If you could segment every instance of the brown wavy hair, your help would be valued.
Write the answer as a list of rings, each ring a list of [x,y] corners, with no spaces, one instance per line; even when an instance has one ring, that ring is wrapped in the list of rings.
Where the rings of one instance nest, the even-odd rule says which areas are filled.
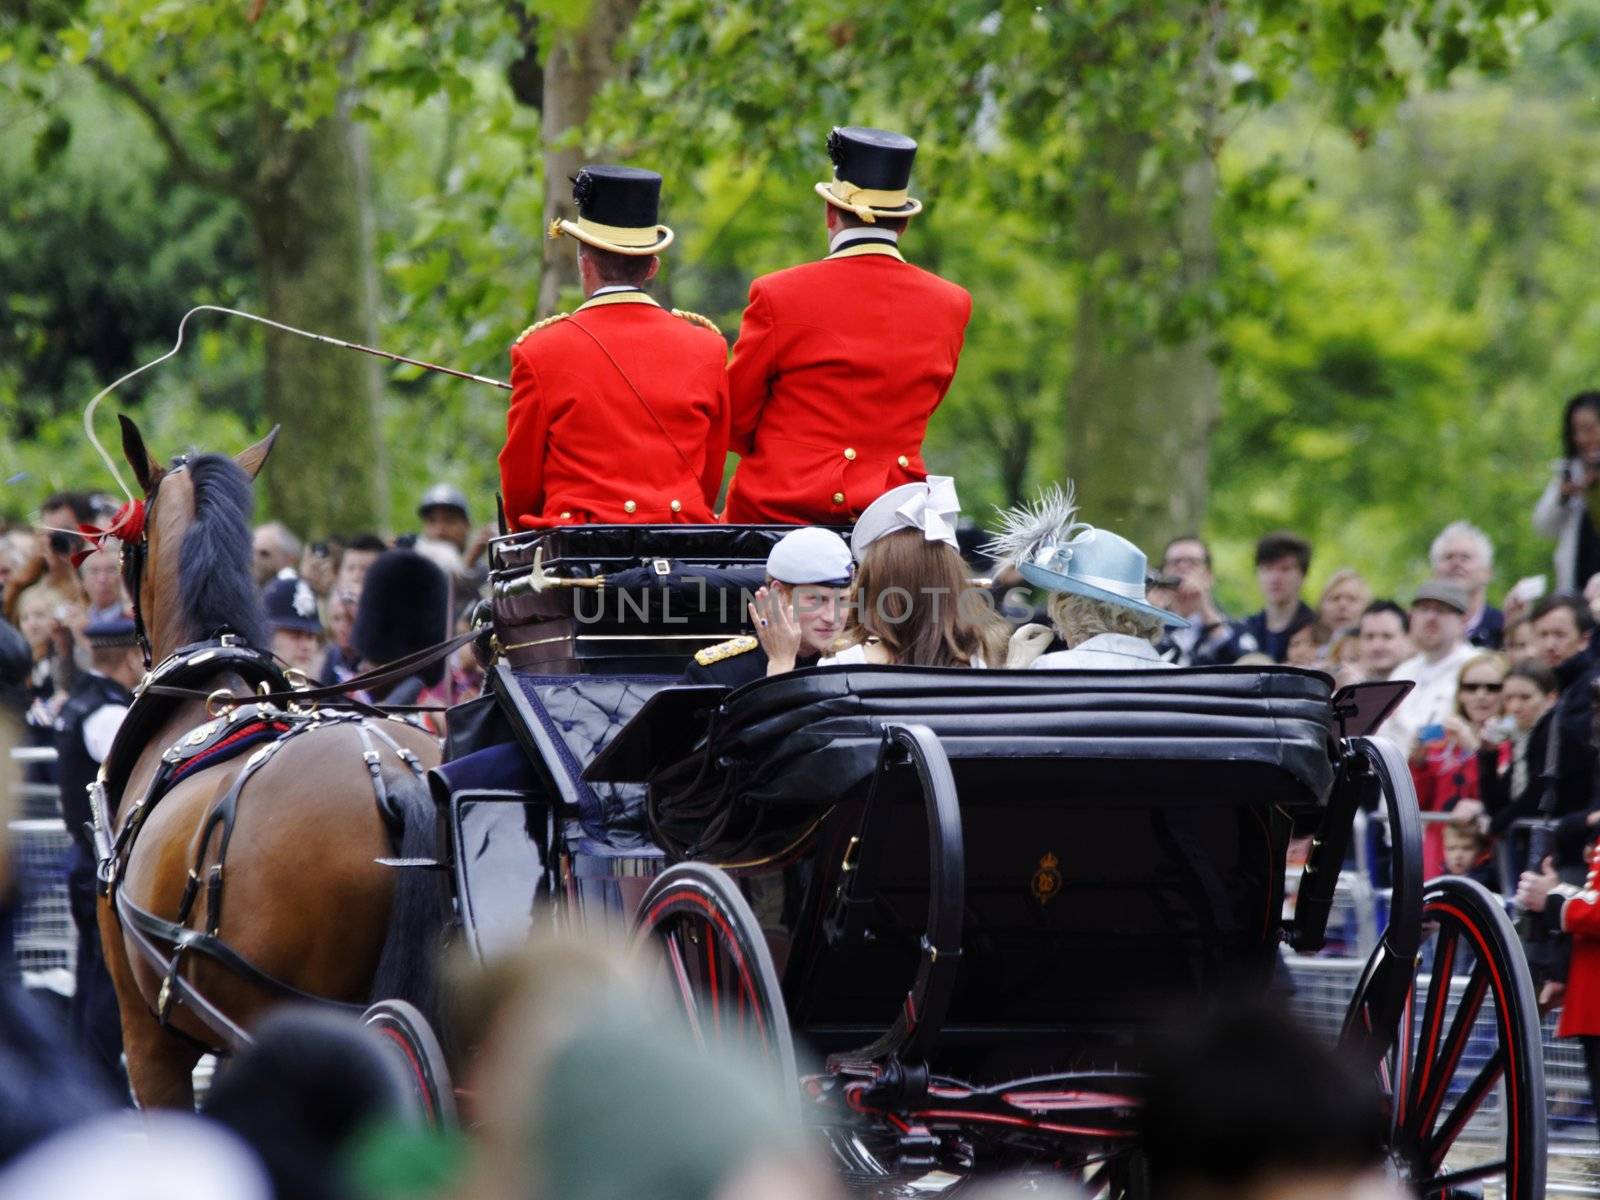
[[[944,542],[926,540],[920,531],[907,529],[890,533],[872,542],[863,555],[850,593],[848,621],[839,642],[846,647],[877,639],[899,665],[968,667],[979,653],[989,666],[1004,665],[1009,628],[986,601],[989,595],[973,585],[968,568],[955,548]]]

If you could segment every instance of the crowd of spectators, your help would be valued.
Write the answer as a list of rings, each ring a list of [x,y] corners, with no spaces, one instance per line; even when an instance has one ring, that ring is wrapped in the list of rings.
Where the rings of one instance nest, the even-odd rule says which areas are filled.
[[[1375,597],[1360,571],[1344,566],[1333,572],[1315,597],[1305,594],[1314,550],[1305,539],[1284,531],[1261,537],[1254,551],[1260,610],[1241,617],[1229,617],[1216,602],[1209,549],[1199,536],[1178,537],[1166,545],[1151,590],[1151,600],[1188,619],[1161,647],[1168,660],[1187,666],[1277,663],[1324,671],[1340,685],[1403,679],[1415,685],[1381,730],[1408,758],[1422,811],[1451,818],[1426,827],[1424,877],[1447,872],[1472,876],[1498,890],[1502,879],[1489,868],[1489,850],[1497,839],[1520,836],[1527,823],[1545,816],[1555,821],[1556,869],[1580,881],[1589,831],[1600,823],[1592,692],[1600,670],[1600,641],[1595,634],[1600,598],[1600,574],[1583,591],[1544,591],[1539,580],[1517,582],[1496,607],[1489,594],[1495,548],[1485,531],[1459,520],[1439,531],[1429,547],[1430,573],[1402,597]]]
[[[484,554],[491,531],[472,527],[466,497],[455,487],[440,484],[428,490],[418,507],[419,529],[388,540],[370,531],[306,543],[280,521],[265,522],[253,531],[252,562],[272,640],[269,648],[282,664],[312,685],[342,683],[396,655],[383,653],[401,643],[410,651],[441,641],[468,619],[485,579]],[[28,739],[46,746],[76,679],[91,668],[87,627],[107,618],[132,612],[115,543],[97,551],[75,530],[105,528],[115,511],[115,502],[103,494],[62,492],[43,502],[37,523],[0,530],[0,705],[25,719]],[[445,707],[473,697],[481,684],[481,671],[469,650],[462,651],[436,672],[426,672],[398,694],[363,698]],[[368,572],[387,555],[390,596],[370,596],[365,646],[358,637],[359,618]]]

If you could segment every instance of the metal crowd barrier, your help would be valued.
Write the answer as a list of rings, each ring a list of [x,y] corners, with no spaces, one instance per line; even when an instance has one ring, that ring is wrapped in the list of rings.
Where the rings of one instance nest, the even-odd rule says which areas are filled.
[[[14,784],[12,817],[7,823],[17,895],[13,932],[14,952],[26,986],[48,989],[66,997],[72,993],[78,936],[71,915],[65,878],[71,842],[60,814],[59,792],[55,784],[21,779]],[[22,775],[30,765],[54,764],[56,754],[52,747],[14,747],[10,755]]]

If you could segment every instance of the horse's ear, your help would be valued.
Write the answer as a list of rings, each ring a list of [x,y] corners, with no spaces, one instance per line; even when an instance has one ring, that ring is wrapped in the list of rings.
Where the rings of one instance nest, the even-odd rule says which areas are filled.
[[[236,455],[236,461],[252,480],[255,479],[269,454],[282,426],[275,426],[263,439]]]
[[[164,471],[164,467],[149,454],[137,425],[125,414],[119,414],[124,455],[134,472],[137,481],[147,495],[152,492]]]

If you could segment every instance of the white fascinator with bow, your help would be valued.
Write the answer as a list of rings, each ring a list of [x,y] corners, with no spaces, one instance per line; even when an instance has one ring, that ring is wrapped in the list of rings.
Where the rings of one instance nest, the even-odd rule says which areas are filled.
[[[1175,628],[1188,624],[1187,620],[1147,602],[1147,557],[1134,543],[1112,532],[1077,521],[1074,494],[1070,484],[1066,491],[1055,485],[1041,494],[1039,500],[1002,513],[1000,531],[983,549],[999,562],[1014,564],[1027,582],[1049,590],[1067,592],[1130,609]]]
[[[857,521],[850,539],[852,553],[859,563],[868,546],[885,535],[904,529],[920,530],[926,541],[941,541],[958,548],[956,529],[960,514],[960,506],[953,477],[930,475],[922,482],[901,485],[885,493],[867,507]]]

